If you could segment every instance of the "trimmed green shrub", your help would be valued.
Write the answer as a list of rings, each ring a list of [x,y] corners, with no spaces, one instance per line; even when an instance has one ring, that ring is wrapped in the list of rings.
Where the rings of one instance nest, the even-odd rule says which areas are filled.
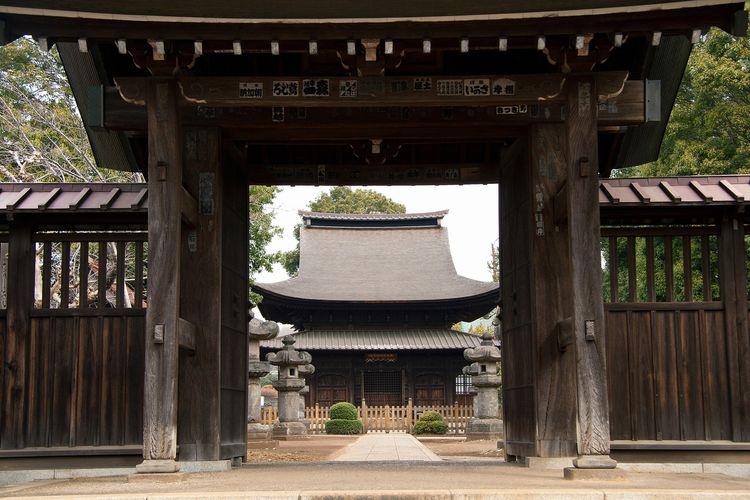
[[[325,427],[327,434],[358,434],[362,433],[362,422],[359,420],[353,420],[333,419],[326,422]]]
[[[421,415],[419,419],[415,424],[413,430],[413,434],[445,434],[447,431],[447,424],[440,413],[433,411],[428,411]]]
[[[341,402],[331,405],[329,415],[331,420],[357,420],[357,412],[356,408],[353,404],[346,402]]]
[[[419,421],[444,421],[443,417],[439,412],[435,411],[426,411],[419,417]]]

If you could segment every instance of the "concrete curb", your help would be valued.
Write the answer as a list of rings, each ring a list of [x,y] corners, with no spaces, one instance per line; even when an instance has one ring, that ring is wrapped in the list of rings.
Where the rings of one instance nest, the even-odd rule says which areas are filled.
[[[618,489],[614,490],[595,488],[579,488],[575,489],[543,489],[527,490],[519,489],[503,491],[493,490],[397,490],[369,491],[355,490],[337,491],[333,490],[293,491],[266,491],[171,493],[141,494],[125,494],[54,496],[55,500],[92,499],[98,498],[142,500],[226,499],[249,500],[391,500],[395,499],[416,500],[606,500],[707,500],[712,499],[729,500],[750,498],[750,490],[725,491],[691,490],[656,490],[649,492],[633,489]],[[6,497],[19,500],[29,497]]]

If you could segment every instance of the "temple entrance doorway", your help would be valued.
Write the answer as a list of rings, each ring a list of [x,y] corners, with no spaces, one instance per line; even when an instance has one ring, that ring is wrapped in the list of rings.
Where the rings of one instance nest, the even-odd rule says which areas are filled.
[[[403,404],[403,397],[402,374],[400,370],[379,370],[371,371],[367,370],[363,372],[363,394],[365,399],[369,405],[386,405],[395,406]]]

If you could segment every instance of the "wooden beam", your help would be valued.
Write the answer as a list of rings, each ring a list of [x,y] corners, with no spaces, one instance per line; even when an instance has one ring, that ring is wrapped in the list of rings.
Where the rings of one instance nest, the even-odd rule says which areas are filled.
[[[198,335],[198,327],[189,321],[179,317],[178,322],[178,344],[180,349],[183,349],[191,353],[195,353],[196,347],[196,339]]]
[[[498,164],[486,163],[463,164],[446,163],[442,164],[414,165],[380,165],[374,166],[354,164],[326,165],[252,165],[248,168],[249,182],[254,185],[309,185],[313,186],[324,185],[430,185],[453,184],[484,184],[497,183],[501,174]]]
[[[560,74],[537,75],[505,75],[385,77],[352,78],[342,77],[183,77],[178,80],[183,106],[238,107],[361,107],[384,106],[476,106],[485,105],[500,106],[508,109],[499,109],[502,114],[519,113],[530,105],[542,102],[564,102],[563,90],[567,77]],[[148,77],[121,77],[115,82],[123,99],[128,103],[143,105]],[[622,91],[628,72],[596,72],[593,77],[596,81],[603,102]]]
[[[553,101],[528,105],[523,113],[498,113],[497,106],[460,106],[413,107],[406,105],[384,109],[377,107],[355,107],[317,108],[286,107],[276,112],[267,108],[184,107],[181,114],[183,124],[190,126],[221,126],[227,139],[256,141],[370,138],[432,138],[437,141],[447,137],[490,137],[517,136],[525,124],[563,122],[565,117],[564,103]],[[626,81],[621,93],[603,100],[600,104],[598,123],[601,129],[644,123],[644,82],[639,80]],[[146,117],[144,107],[125,102],[113,86],[105,92],[105,128],[113,130],[142,131],[146,129]]]
[[[450,21],[421,19],[417,30],[411,16],[400,21],[351,23],[349,18],[341,18],[341,22],[263,22],[256,20],[251,24],[240,22],[218,23],[190,23],[166,22],[150,18],[128,21],[127,25],[112,19],[87,19],[83,23],[79,17],[63,18],[48,16],[11,15],[6,18],[6,32],[9,40],[25,35],[44,36],[76,42],[81,37],[111,41],[119,38],[128,40],[153,38],[155,32],[166,40],[203,40],[205,53],[207,41],[225,41],[229,50],[233,39],[242,39],[245,44],[254,41],[264,44],[269,53],[268,40],[279,40],[283,51],[288,41],[299,41],[300,50],[308,51],[307,41],[314,39],[322,46],[323,41],[369,38],[392,38],[395,44],[402,39],[416,40],[421,44],[421,37],[429,37],[434,43],[440,38],[450,38],[454,47],[458,50],[457,39],[468,35],[472,36],[472,47],[476,46],[474,37],[488,37],[496,48],[498,33],[508,38],[508,47],[513,48],[527,42],[518,38],[536,39],[538,33],[544,33],[549,41],[550,35],[562,35],[566,37],[582,32],[611,33],[641,33],[657,29],[667,32],[687,32],[698,26],[716,26],[728,31],[733,25],[732,15],[737,9],[736,5],[711,5],[691,8],[652,10],[641,12],[629,12],[626,17],[618,13],[569,16],[543,16],[528,18],[475,19],[458,21],[446,16]]]

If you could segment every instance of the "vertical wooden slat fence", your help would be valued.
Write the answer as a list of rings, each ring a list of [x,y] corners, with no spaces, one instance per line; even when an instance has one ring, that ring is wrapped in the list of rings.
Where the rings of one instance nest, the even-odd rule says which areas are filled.
[[[368,406],[364,400],[362,405],[357,407],[357,418],[362,420],[364,431],[370,433],[410,433],[419,416],[428,411],[436,411],[444,417],[448,426],[448,434],[459,435],[465,433],[466,426],[473,413],[472,405],[414,406],[410,399],[407,405],[397,406],[386,405],[380,406]],[[309,434],[325,434],[325,424],[329,419],[329,408],[317,405],[305,408],[305,419],[309,425]],[[261,410],[261,424],[272,425],[278,418],[277,408],[268,406]]]

